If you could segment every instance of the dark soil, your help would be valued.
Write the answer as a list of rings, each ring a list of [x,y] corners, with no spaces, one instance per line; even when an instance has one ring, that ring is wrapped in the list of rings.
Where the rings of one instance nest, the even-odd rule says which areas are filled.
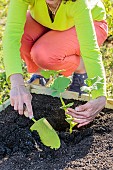
[[[43,117],[47,118],[47,119],[54,128],[57,131],[61,141],[61,148],[55,151],[47,147],[42,144],[39,137],[36,132],[31,132],[29,129],[33,122],[24,116],[19,116],[17,112],[9,105],[6,109],[0,113],[0,170],[62,170],[113,170],[113,110],[105,109],[98,115],[92,123],[84,127],[77,129],[77,127],[74,129],[72,134],[68,133],[69,126],[65,119],[64,111],[60,109],[61,104],[59,99],[44,95],[37,95],[33,94],[33,98],[32,105],[33,103],[34,116],[37,120]],[[74,107],[83,103],[74,100],[74,106]],[[73,100],[65,100],[66,103],[72,102]]]

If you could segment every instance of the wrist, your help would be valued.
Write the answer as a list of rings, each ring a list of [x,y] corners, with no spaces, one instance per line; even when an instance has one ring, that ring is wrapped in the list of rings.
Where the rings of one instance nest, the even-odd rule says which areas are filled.
[[[16,87],[22,85],[24,85],[24,80],[22,74],[14,74],[10,76],[11,88]]]
[[[11,85],[11,90],[15,88],[19,89],[19,88],[23,86],[24,88],[25,86],[25,84],[20,84],[12,86]]]

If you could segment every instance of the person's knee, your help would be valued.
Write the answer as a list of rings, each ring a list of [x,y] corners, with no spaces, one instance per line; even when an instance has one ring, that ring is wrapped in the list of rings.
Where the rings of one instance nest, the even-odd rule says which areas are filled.
[[[31,57],[35,64],[43,68],[47,67],[49,63],[50,57],[48,56],[50,56],[47,51],[49,51],[45,49],[47,49],[46,45],[40,44],[42,45],[34,45],[31,50],[30,55],[31,53]]]

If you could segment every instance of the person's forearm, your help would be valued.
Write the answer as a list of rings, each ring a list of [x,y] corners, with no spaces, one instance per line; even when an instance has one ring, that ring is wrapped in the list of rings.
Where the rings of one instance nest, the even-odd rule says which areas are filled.
[[[24,80],[22,74],[17,74],[19,73],[15,74],[14,74],[10,76],[11,88],[16,87],[20,85],[24,85]]]
[[[22,35],[24,31],[24,28],[26,20],[26,15],[28,7],[29,4],[35,1],[33,0],[10,0],[10,3],[8,9],[7,21],[6,24],[3,39],[3,57],[5,68],[7,80],[9,81],[10,74],[11,75],[18,73],[22,74],[21,62],[20,51],[21,41]]]

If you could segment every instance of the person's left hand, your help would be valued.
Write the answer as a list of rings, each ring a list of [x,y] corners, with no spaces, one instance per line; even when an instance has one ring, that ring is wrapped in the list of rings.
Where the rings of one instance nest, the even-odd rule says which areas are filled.
[[[78,127],[77,125],[78,128],[85,125],[89,124],[97,115],[104,107],[106,103],[106,97],[103,96],[99,97],[97,99],[91,100],[85,104],[83,105],[81,105],[75,108],[76,109],[68,108],[66,114],[67,114],[71,115],[74,119],[75,120],[73,121],[78,123]]]

